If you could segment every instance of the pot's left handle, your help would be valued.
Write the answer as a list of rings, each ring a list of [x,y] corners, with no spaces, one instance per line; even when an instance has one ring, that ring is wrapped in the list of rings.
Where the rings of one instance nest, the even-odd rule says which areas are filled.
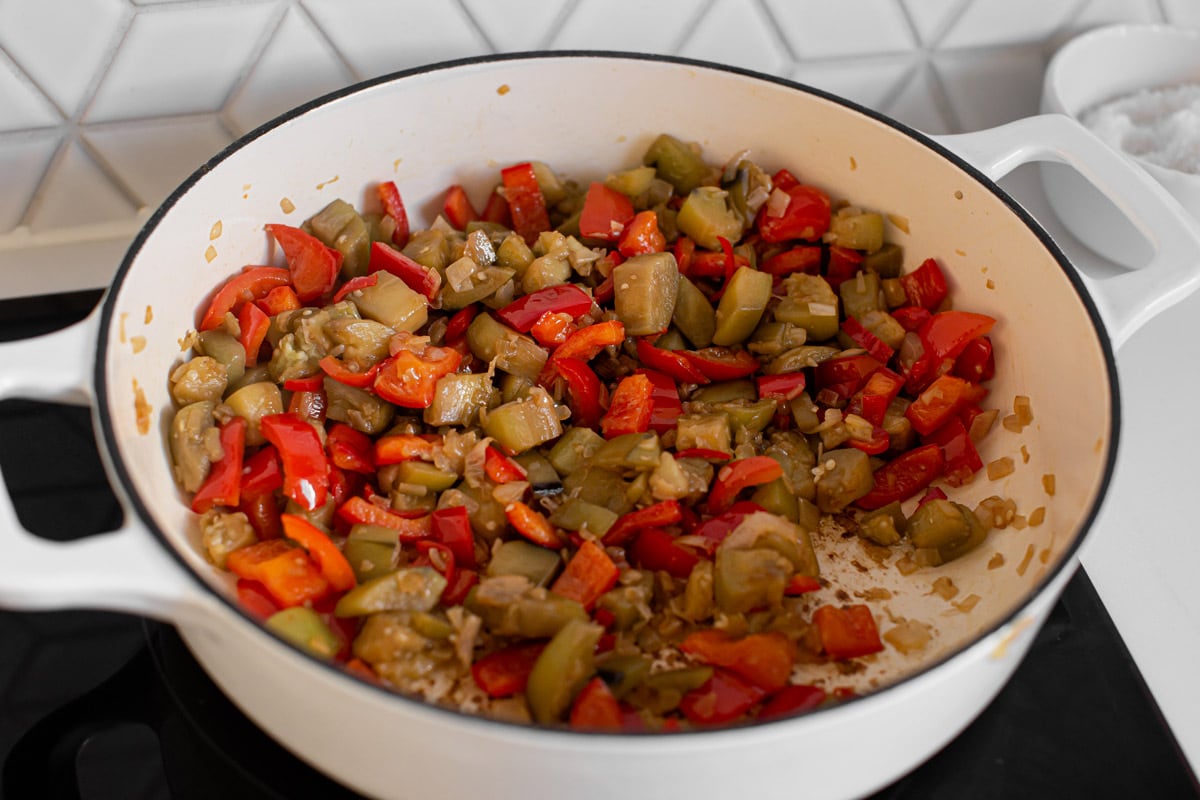
[[[935,141],[960,155],[995,181],[1027,162],[1051,161],[1069,165],[1101,191],[1144,234],[1156,251],[1152,260],[1143,268],[1100,279],[1078,272],[1100,312],[1114,348],[1118,348],[1143,324],[1200,288],[1200,227],[1160,184],[1073,119],[1056,113],[1023,119],[991,129],[965,134],[935,137]]]
[[[17,517],[8,488],[0,474],[0,583],[0,606],[16,610],[44,610],[68,608],[92,608],[125,612],[176,622],[184,618],[204,619],[200,609],[211,601],[190,576],[170,558],[123,499],[124,525],[118,530],[67,542],[48,541],[27,531]],[[90,374],[99,326],[98,311],[89,317],[71,327],[46,335],[0,345],[0,399],[20,398],[91,405]]]

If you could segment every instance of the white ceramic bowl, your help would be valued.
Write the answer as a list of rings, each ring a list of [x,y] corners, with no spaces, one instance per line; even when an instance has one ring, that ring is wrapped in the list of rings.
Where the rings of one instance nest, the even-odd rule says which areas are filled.
[[[1154,89],[1189,83],[1200,84],[1200,29],[1155,25],[1114,25],[1096,29],[1072,39],[1053,56],[1045,74],[1041,107],[1044,113],[1062,113],[1077,119],[1094,106],[1146,89]],[[1153,247],[1143,232],[1129,222],[1118,206],[1101,195],[1081,174],[1053,163],[1042,167],[1043,184],[1054,211],[1071,233],[1099,254],[1121,265],[1139,267],[1149,260]],[[1163,167],[1134,156],[1127,156],[1162,184],[1200,225],[1200,176]]]

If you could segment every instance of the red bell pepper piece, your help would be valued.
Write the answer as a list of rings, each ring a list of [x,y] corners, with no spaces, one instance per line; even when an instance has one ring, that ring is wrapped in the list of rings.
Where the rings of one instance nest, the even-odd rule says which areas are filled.
[[[739,492],[746,488],[769,483],[781,477],[783,473],[782,467],[779,462],[768,456],[753,456],[729,462],[719,470],[710,491],[708,501],[708,512],[718,514],[729,509]]]
[[[603,548],[594,541],[586,540],[567,563],[564,570],[552,585],[550,591],[556,594],[579,602],[586,610],[590,610],[598,598],[614,586],[619,576],[619,570]]]
[[[432,521],[430,515],[413,518],[404,517],[358,496],[349,499],[336,510],[336,517],[347,525],[366,524],[384,527],[397,531],[401,541],[415,541],[428,538],[432,535]]]
[[[617,519],[603,537],[603,543],[607,546],[624,546],[636,532],[651,527],[665,527],[679,522],[683,519],[682,509],[676,500],[666,500],[644,508],[626,513]]]
[[[995,375],[995,361],[993,347],[990,339],[986,336],[981,336],[967,343],[956,359],[952,374],[965,379],[974,383],[980,383],[990,380]]]
[[[575,697],[569,716],[570,727],[577,730],[608,731],[621,731],[624,726],[624,715],[619,703],[603,679],[597,676],[591,679]]]
[[[439,378],[456,372],[461,362],[462,356],[457,350],[412,342],[398,334],[393,340],[393,357],[381,363],[373,385],[374,393],[387,401],[406,408],[426,408],[432,403]]]
[[[243,417],[233,417],[220,428],[220,443],[222,450],[222,458],[212,464],[207,477],[192,497],[191,510],[197,513],[204,513],[215,505],[234,507],[239,505],[247,423]]]
[[[284,381],[284,389],[291,392],[318,392],[322,390],[324,381],[324,373],[318,373],[314,375],[294,378],[290,378]]]
[[[512,219],[508,202],[497,189],[493,189],[486,202],[480,217],[483,221],[498,224],[508,228],[512,228]]]
[[[765,690],[729,671],[717,667],[710,679],[702,686],[685,694],[678,708],[689,721],[702,725],[719,725],[733,721],[745,713],[766,695]]]
[[[328,407],[328,398],[322,389],[315,391],[295,391],[289,401],[287,412],[301,419],[323,424],[326,418]]]
[[[906,500],[925,488],[942,473],[944,466],[944,456],[941,447],[935,444],[928,444],[910,450],[898,456],[874,472],[874,486],[870,492],[857,500],[856,505],[867,510],[880,508],[892,502]]]
[[[445,345],[452,346],[464,339],[470,324],[478,313],[479,309],[475,303],[456,312],[449,318],[444,337]]]
[[[689,275],[697,277],[719,278],[724,279],[730,274],[731,265],[734,272],[738,267],[750,265],[749,258],[740,254],[727,254],[723,251],[695,250],[690,260]]]
[[[485,459],[484,464],[485,472],[492,481],[499,484],[523,480],[527,477],[527,470],[507,456],[494,446],[488,445],[485,450]]]
[[[377,192],[384,214],[392,218],[394,222],[392,241],[397,247],[404,247],[408,242],[411,230],[407,212],[400,193],[394,181],[386,181],[377,185]]]
[[[326,501],[328,486],[328,462],[320,438],[312,425],[293,414],[285,413],[264,416],[260,422],[262,435],[276,448],[282,461],[284,494],[305,509],[311,511],[322,507]]]
[[[927,309],[932,309],[939,305],[948,293],[948,286],[944,275],[934,259],[926,259],[917,269],[912,272],[901,275],[899,279],[908,299],[911,304]]]
[[[634,372],[645,376],[651,382],[651,409],[648,429],[661,433],[675,427],[679,417],[683,412],[676,381],[666,374],[652,370],[640,368]]]
[[[773,398],[782,404],[799,396],[806,389],[806,375],[802,372],[757,376],[755,380],[760,399]]]
[[[788,581],[784,589],[785,596],[798,596],[820,590],[822,586],[821,582],[815,577],[799,574],[795,574]]]
[[[692,530],[691,535],[707,540],[707,549],[709,553],[713,553],[726,536],[742,523],[745,517],[751,514],[766,511],[761,506],[750,501],[743,501],[734,504],[726,511],[701,523]]]
[[[380,438],[374,442],[374,460],[377,467],[409,460],[433,461],[435,449],[441,438],[435,435],[401,434],[392,434]]]
[[[510,212],[512,217],[514,230],[525,239],[528,244],[532,244],[540,233],[551,229],[546,203],[531,163],[526,162],[501,169],[501,175]]]
[[[257,365],[259,354],[270,324],[270,318],[254,303],[244,303],[238,313],[239,333],[238,340],[242,345],[245,352],[245,366],[249,367]]]
[[[783,276],[798,272],[810,274],[818,274],[822,263],[823,253],[820,245],[800,245],[776,254],[764,260],[760,266],[760,270],[772,275]]]
[[[864,256],[860,251],[834,245],[829,247],[829,257],[825,277],[831,288],[837,291],[842,283],[853,278],[861,270],[861,266]]]
[[[236,591],[240,606],[252,616],[263,622],[281,609],[267,590],[262,584],[256,581],[243,578],[239,578],[236,583]]]
[[[282,486],[282,471],[277,452],[273,446],[265,445],[244,461],[241,473],[240,493],[242,497],[256,497],[271,494]]]
[[[580,235],[586,238],[612,242],[618,241],[627,224],[634,218],[635,212],[631,201],[626,195],[599,182],[593,182],[589,186],[579,220]]]
[[[280,519],[280,509],[273,494],[247,495],[244,490],[237,510],[247,515],[248,520],[261,541],[282,537],[282,527]]]
[[[306,550],[334,591],[344,592],[358,584],[354,571],[338,546],[324,532],[302,517],[286,513],[281,516],[284,532],[287,538],[299,544]]]
[[[859,346],[866,350],[869,355],[881,363],[887,363],[895,351],[863,325],[860,321],[853,317],[847,317],[841,327],[844,333]]]
[[[545,515],[521,501],[514,501],[505,506],[505,514],[508,521],[517,532],[531,542],[550,549],[557,549],[563,546],[563,540]]]
[[[455,184],[448,188],[443,204],[443,215],[452,226],[459,230],[465,230],[468,223],[478,220],[479,216],[462,186]]]
[[[891,314],[901,325],[907,331],[916,332],[933,315],[930,311],[919,306],[905,306],[891,310]]]
[[[708,379],[716,382],[732,380],[748,377],[758,371],[761,365],[756,357],[748,351],[715,346],[693,351],[685,351],[685,357]]]
[[[646,366],[663,373],[678,381],[686,383],[706,384],[710,380],[683,353],[659,348],[654,346],[648,339],[638,338],[636,344],[637,357]]]
[[[915,430],[922,435],[927,435],[938,429],[953,417],[969,402],[973,401],[976,397],[972,384],[954,375],[947,374],[937,377],[909,406],[905,414]]]
[[[776,185],[776,191],[783,191],[787,196],[787,202],[783,209],[778,211],[774,196],[759,211],[757,229],[764,242],[775,243],[796,239],[812,241],[820,238],[829,228],[831,217],[831,205],[829,197],[817,188],[801,184],[784,188]]]
[[[596,356],[604,347],[618,345],[624,341],[625,333],[623,324],[618,320],[608,320],[580,328],[553,352],[552,361],[564,358],[577,358],[586,362]]]
[[[435,510],[431,515],[432,535],[433,540],[442,543],[453,552],[457,565],[470,569],[477,567],[474,536],[470,523],[468,509],[464,506],[454,506]]]
[[[724,451],[708,448],[700,448],[689,448],[675,451],[674,458],[678,459],[685,458],[697,458],[703,460],[714,462],[721,462],[731,460],[732,454]]]
[[[677,578],[687,578],[700,560],[695,553],[678,544],[673,536],[661,528],[646,528],[637,534],[630,547],[629,556],[631,561],[640,568],[652,571],[664,571]]]
[[[333,289],[341,264],[341,254],[325,245],[317,238],[298,228],[281,224],[268,224],[263,227],[273,236],[283,251],[291,276],[291,283],[299,300],[308,303],[321,297]]]
[[[772,177],[772,186],[786,191],[796,186],[800,185],[800,181],[786,168],[780,168]]]
[[[923,323],[918,332],[927,350],[931,352],[936,364],[943,360],[957,358],[971,342],[988,333],[995,324],[995,319],[989,316],[966,311],[948,310],[933,315]]]
[[[547,313],[566,313],[575,318],[587,313],[593,305],[593,298],[576,285],[568,283],[549,287],[524,295],[496,312],[496,317],[509,326],[521,333],[529,332],[542,316]]]
[[[814,371],[814,386],[818,389],[827,389],[837,394],[840,398],[848,400],[865,385],[871,374],[882,365],[880,361],[869,355],[851,355],[832,358],[818,364]]]
[[[223,324],[226,313],[236,313],[242,304],[263,298],[273,289],[290,284],[292,279],[291,274],[287,269],[261,266],[246,268],[241,272],[227,280],[214,295],[200,321],[198,327],[202,331],[214,329]]]
[[[256,301],[260,308],[269,316],[274,316],[285,311],[298,309],[303,306],[290,285],[281,285],[272,289],[264,296]]]
[[[858,657],[882,651],[883,647],[876,624],[869,607],[863,603],[844,607],[825,605],[814,611],[813,621],[817,628],[826,654],[832,659],[839,660]]]
[[[882,425],[887,408],[904,386],[903,378],[885,366],[881,366],[872,373],[857,396],[859,403],[858,413],[874,425],[878,426]]]
[[[574,358],[555,359],[555,370],[566,380],[569,394],[569,404],[572,414],[572,425],[597,428],[604,413],[600,403],[602,385],[593,371],[584,361]]]
[[[681,236],[676,239],[672,249],[679,272],[685,276],[689,275],[692,260],[696,246],[694,240],[686,236]]]
[[[907,332],[896,357],[896,363],[900,373],[905,378],[905,389],[911,394],[917,394],[926,387],[936,376],[935,369],[936,365],[931,354],[925,347],[919,335],[914,332]]]
[[[339,303],[352,293],[369,287],[374,286],[378,283],[378,275],[376,271],[369,274],[355,277],[345,282],[335,293],[332,300],[333,303]]]
[[[381,271],[387,272],[398,278],[414,291],[423,295],[430,301],[436,300],[442,281],[440,273],[421,264],[410,258],[400,251],[382,242],[372,242],[368,269],[371,274]]]
[[[537,342],[545,347],[554,347],[563,343],[577,328],[569,314],[558,312],[547,312],[541,316],[531,329],[530,333]]]
[[[768,692],[774,692],[788,684],[795,659],[795,647],[787,637],[777,632],[753,634],[739,638],[732,637],[726,632],[714,629],[706,629],[689,634],[679,645],[680,650],[695,657],[704,663],[728,669]]]
[[[767,720],[790,716],[809,711],[819,707],[825,702],[827,695],[825,691],[819,687],[808,685],[790,685],[784,687],[773,695],[765,702],[757,715],[757,720]]]
[[[479,582],[479,573],[473,569],[457,569],[454,581],[446,586],[441,596],[441,602],[446,606],[454,606],[463,604],[470,591]]]
[[[923,442],[936,444],[942,448],[944,463],[943,473],[947,484],[957,487],[966,484],[975,473],[982,469],[983,463],[963,421],[955,416],[930,435],[923,437]]]
[[[666,238],[659,230],[657,214],[652,210],[644,210],[636,214],[631,222],[627,225],[618,245],[618,249],[621,254],[628,258],[638,255],[663,252],[666,248]]]
[[[870,438],[866,439],[851,437],[845,443],[870,455],[880,455],[886,452],[890,446],[890,435],[878,425],[874,425],[871,431]]]
[[[446,584],[443,588],[443,596],[438,598],[444,602],[444,594],[445,590],[456,583],[457,575],[457,566],[454,552],[446,545],[432,539],[425,539],[415,542],[415,547],[418,553],[418,557],[413,563],[418,566],[430,566],[445,578]]]
[[[374,443],[367,435],[344,423],[335,423],[328,431],[326,437],[326,446],[332,463],[340,469],[373,476],[377,468],[373,457]]]
[[[323,372],[331,378],[343,384],[357,388],[365,388],[373,386],[382,362],[373,365],[364,372],[358,372],[345,363],[331,355],[327,355],[320,359],[319,364]]]
[[[329,582],[316,566],[305,550],[284,539],[272,539],[241,547],[229,554],[227,561],[228,569],[241,578],[258,582],[265,588],[276,604],[283,608],[293,607],[314,601],[326,595],[330,588]]]
[[[653,384],[644,374],[635,374],[622,378],[612,395],[610,406],[600,421],[600,427],[605,439],[624,434],[648,431],[652,411]]]
[[[524,691],[528,681],[529,675],[546,645],[542,642],[522,644],[496,651],[480,658],[473,663],[471,670],[474,681],[490,698],[499,698],[508,697]]]

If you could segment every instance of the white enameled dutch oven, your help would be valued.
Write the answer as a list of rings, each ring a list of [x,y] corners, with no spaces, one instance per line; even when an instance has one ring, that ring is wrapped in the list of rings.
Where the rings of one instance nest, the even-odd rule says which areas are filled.
[[[47,542],[23,532],[4,493],[0,508],[0,605],[18,610],[96,606],[172,621],[213,680],[259,725],[302,758],[361,793],[385,798],[731,798],[852,797],[883,787],[934,753],[974,718],[1009,678],[1077,563],[1078,549],[1105,496],[1117,449],[1119,405],[1113,350],[1140,324],[1194,290],[1200,277],[1200,233],[1161,188],[1064,116],[1035,117],[981,133],[932,139],[841,99],[776,79],[707,64],[652,57],[574,53],[493,58],[435,66],[368,82],[300,108],[240,140],[200,169],[169,198],[137,236],[96,314],[72,329],[0,348],[0,395],[89,402],[112,481],[127,510],[123,529],[66,545]],[[841,559],[823,562],[824,572],[859,589],[887,588],[892,598],[875,604],[884,631],[899,618],[924,621],[936,635],[926,650],[906,656],[889,647],[857,677],[861,697],[796,718],[729,729],[666,735],[585,734],[500,723],[422,704],[363,683],[286,645],[239,611],[226,577],[207,565],[196,546],[196,526],[174,482],[163,437],[172,412],[167,379],[201,302],[239,267],[272,258],[263,223],[303,220],[336,197],[370,205],[369,189],[379,180],[395,179],[421,222],[430,223],[446,186],[458,182],[480,197],[502,166],[536,157],[579,182],[637,162],[654,135],[664,131],[699,143],[716,163],[746,148],[767,168],[785,167],[836,196],[894,215],[890,237],[905,247],[906,269],[934,256],[951,276],[956,307],[995,315],[998,364],[989,402],[1007,413],[1015,395],[1030,397],[1035,421],[1018,434],[997,427],[983,447],[984,461],[1013,457],[1016,471],[998,481],[981,476],[956,496],[971,506],[990,494],[1013,498],[1021,515],[1045,507],[1043,524],[992,531],[983,547],[944,567],[903,575],[889,563],[860,572]],[[1085,174],[1134,219],[1158,251],[1147,268],[1100,280],[1077,274],[1045,232],[992,181],[1034,159],[1066,162]],[[930,589],[943,576],[959,589],[952,601]]]

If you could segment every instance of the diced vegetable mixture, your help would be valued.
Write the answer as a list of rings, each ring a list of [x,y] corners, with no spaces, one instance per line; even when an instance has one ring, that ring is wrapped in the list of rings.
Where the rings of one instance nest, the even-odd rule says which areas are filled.
[[[831,519],[877,546],[906,548],[925,566],[960,557],[987,537],[988,524],[933,485],[960,486],[983,466],[975,446],[997,416],[981,406],[995,368],[989,316],[950,308],[948,281],[934,258],[909,260],[885,235],[884,215],[835,198],[783,168],[772,173],[743,154],[714,167],[695,146],[662,134],[637,165],[584,187],[564,181],[546,164],[529,161],[504,168],[480,212],[460,186],[449,187],[442,214],[430,228],[412,231],[400,191],[392,181],[377,185],[378,204],[363,212],[337,199],[299,226],[265,225],[286,266],[249,266],[216,289],[187,340],[192,355],[169,376],[177,408],[168,439],[179,483],[190,499],[209,560],[234,575],[241,604],[280,636],[360,677],[428,700],[513,720],[600,730],[674,730],[801,713],[849,694],[804,683],[802,664],[869,658],[883,649],[873,609],[862,603],[814,605],[805,595],[829,586],[813,543]]]

